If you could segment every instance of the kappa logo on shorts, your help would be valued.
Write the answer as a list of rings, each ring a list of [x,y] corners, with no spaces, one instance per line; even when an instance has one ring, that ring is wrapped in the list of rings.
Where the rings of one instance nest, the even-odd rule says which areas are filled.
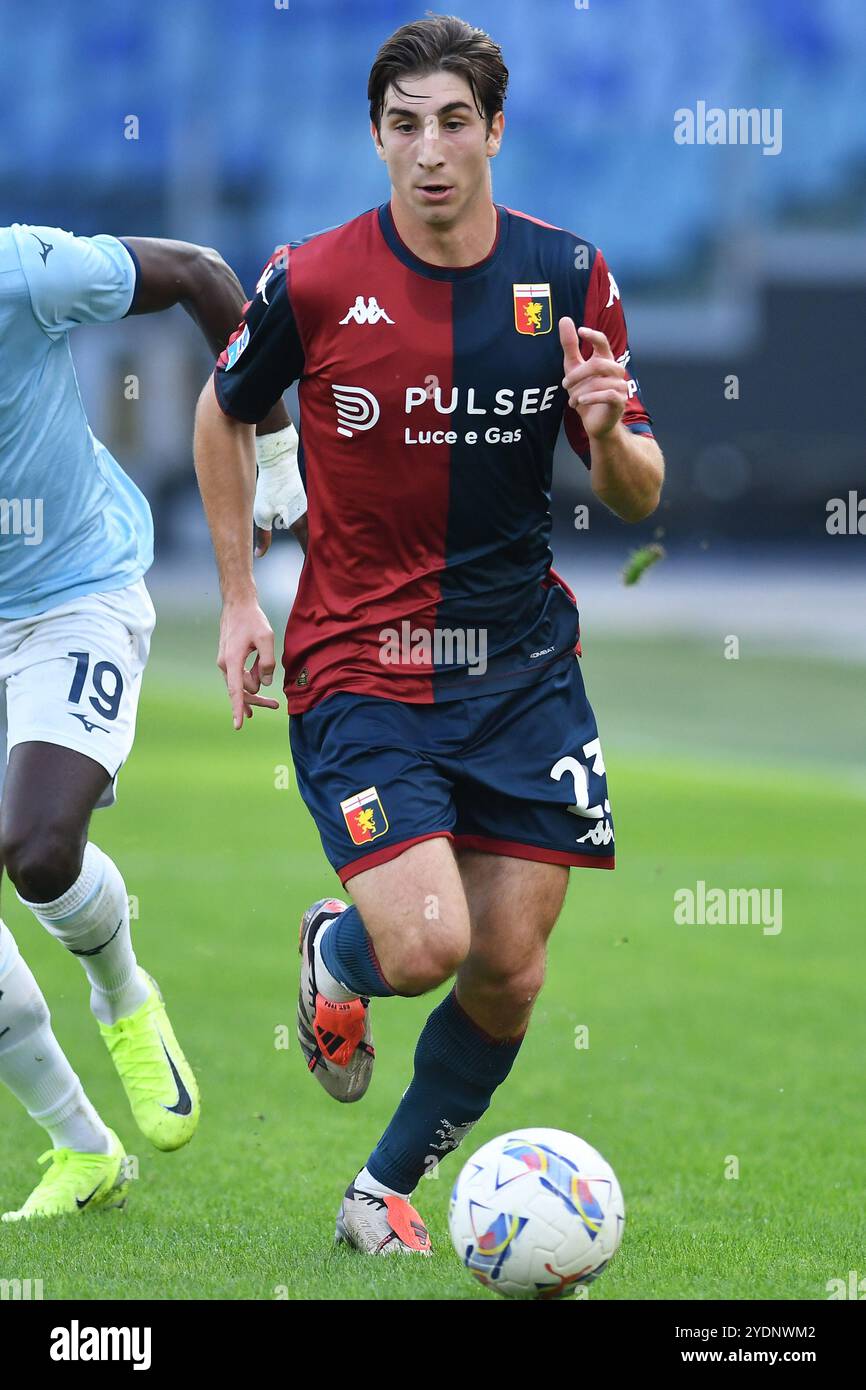
[[[357,845],[365,844],[386,833],[390,827],[375,786],[373,786],[341,802],[340,807],[353,843]]]
[[[610,820],[605,819],[600,821],[582,836],[577,839],[576,843],[580,844],[588,842],[596,846],[606,846],[614,840],[613,828]]]

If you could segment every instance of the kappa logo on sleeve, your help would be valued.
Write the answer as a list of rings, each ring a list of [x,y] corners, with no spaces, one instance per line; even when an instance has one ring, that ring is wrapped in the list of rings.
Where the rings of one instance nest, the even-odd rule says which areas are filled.
[[[269,305],[267,294],[267,287],[268,283],[275,272],[288,267],[288,246],[284,245],[277,247],[265,266],[255,288],[255,294],[261,294],[264,305]]]
[[[386,833],[390,827],[378,795],[377,790],[374,786],[340,802],[340,808],[353,843],[357,845],[365,844]]]

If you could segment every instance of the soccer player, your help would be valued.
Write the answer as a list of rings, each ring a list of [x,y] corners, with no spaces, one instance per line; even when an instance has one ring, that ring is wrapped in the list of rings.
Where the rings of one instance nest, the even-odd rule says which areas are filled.
[[[371,135],[391,180],[390,200],[338,227],[282,248],[266,265],[256,295],[199,399],[195,461],[223,584],[220,656],[237,728],[254,712],[274,665],[272,635],[257,603],[249,548],[251,426],[299,379],[301,451],[307,484],[309,545],[285,639],[284,664],[292,751],[301,793],[319,828],[326,855],[355,902],[323,898],[302,915],[299,1038],[308,1069],[337,1101],[356,1101],[366,1092],[374,1062],[369,999],[422,994],[456,976],[455,986],[431,1013],[416,1046],[413,1075],[383,1136],[344,1194],[336,1238],[372,1254],[429,1253],[429,1236],[410,1199],[419,1179],[458,1144],[486,1110],[516,1060],[544,974],[546,942],[560,912],[571,867],[614,868],[613,827],[601,744],[580,671],[578,614],[574,596],[551,567],[551,461],[561,423],[601,502],[629,523],[647,518],[659,503],[664,464],[633,374],[619,289],[599,250],[581,237],[493,202],[489,167],[502,142],[507,74],[500,49],[487,34],[454,17],[433,16],[398,29],[376,55],[369,81]]]
[[[0,865],[38,921],[80,961],[91,988],[90,1005],[141,1132],[160,1150],[173,1150],[190,1141],[201,1110],[196,1079],[177,1042],[155,981],[137,964],[130,933],[127,892],[120,869],[88,836],[92,810],[113,803],[117,773],[131,751],[141,682],[155,616],[143,577],[153,558],[152,519],[146,499],[90,430],[80,398],[68,340],[71,329],[183,304],[217,353],[243,308],[244,296],[235,275],[215,251],[184,243],[154,239],[74,236],[61,228],[14,224],[0,230],[0,577],[0,696],[5,692],[6,724],[0,758]],[[47,1004],[8,927],[0,922],[0,1078],[51,1137],[47,1172],[20,1209],[4,1214],[4,1222],[122,1205],[127,1184],[122,1143],[97,1114],[52,1032]],[[282,403],[262,425],[262,493],[256,513],[268,528],[278,514],[289,523],[273,478],[286,475],[293,440]]]

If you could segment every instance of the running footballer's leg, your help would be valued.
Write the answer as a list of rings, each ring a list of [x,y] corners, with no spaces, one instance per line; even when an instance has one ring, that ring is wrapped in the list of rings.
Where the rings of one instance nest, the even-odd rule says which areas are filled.
[[[91,1010],[100,1023],[110,1024],[135,1012],[147,1000],[148,987],[139,974],[131,940],[125,884],[112,860],[87,838],[92,811],[112,783],[110,774],[100,763],[76,750],[40,741],[18,743],[11,751],[0,813],[0,840],[8,874],[21,899],[42,925],[80,961],[91,987]]]
[[[0,916],[0,1081],[8,1088],[35,1122],[47,1132],[55,1153],[63,1153],[60,1169],[53,1164],[22,1209],[5,1213],[3,1221],[89,1210],[108,1203],[119,1204],[125,1185],[121,1171],[122,1148],[116,1136],[106,1126],[86,1096],[81,1083],[55,1037],[46,1000],[25,961],[21,957],[14,936]],[[0,685],[0,791],[5,775],[6,743],[5,688]],[[3,860],[0,854],[0,894],[2,898]],[[101,1170],[93,1182],[95,1168]]]
[[[457,973],[455,1000],[479,1028],[494,1039],[519,1038],[526,1033],[535,1000],[544,982],[547,941],[560,914],[568,885],[569,870],[565,866],[460,849],[457,856],[473,923],[470,951]]]
[[[344,1201],[338,1234],[372,1253],[402,1248],[386,1218],[391,1200],[407,1201],[421,1176],[457,1146],[485,1111],[515,1062],[544,973],[546,942],[562,908],[570,866],[613,867],[613,834],[606,780],[595,721],[585,695],[577,661],[569,661],[545,684],[465,702],[469,728],[450,720],[470,751],[456,757],[430,733],[425,750],[440,772],[453,780],[453,817],[437,811],[454,831],[463,915],[470,932],[440,971],[414,983],[422,990],[457,974],[456,986],[431,1014],[417,1045],[413,1078],[391,1122]],[[442,883],[431,863],[422,875],[404,879],[399,872],[407,853],[346,881],[356,900],[356,922],[348,921],[348,936],[365,930],[368,959],[375,958],[385,980],[398,992],[412,992],[406,975],[417,963],[416,923],[426,950],[437,942],[436,921],[423,911]],[[394,809],[394,819],[415,828],[392,784],[379,753],[369,771],[378,783],[377,803]],[[348,954],[331,963],[331,973],[357,988]],[[412,772],[426,794],[436,786],[424,781],[426,763]],[[339,949],[341,916],[327,929]],[[359,1202],[367,1208],[362,1227]]]
[[[0,851],[20,899],[49,933],[80,961],[91,987],[91,1007],[141,1132],[159,1149],[175,1149],[189,1141],[199,1120],[196,1082],[173,1033],[157,985],[137,964],[131,938],[127,889],[118,867],[88,836],[92,811],[114,800],[114,782],[133,745],[139,695],[155,614],[143,580],[123,589],[85,595],[46,611],[37,621],[6,628],[6,693],[9,757],[0,816]]]
[[[298,1003],[298,1038],[308,1069],[332,1097],[345,1103],[360,1100],[370,1083],[374,1060],[370,1022],[370,998],[423,993],[451,975],[468,947],[468,923],[463,892],[449,838],[455,817],[449,780],[419,751],[431,727],[419,709],[383,700],[339,693],[318,709],[293,717],[290,723],[292,753],[302,795],[317,824],[326,855],[345,886],[350,884],[356,903],[349,907],[339,898],[321,899],[303,914],[300,933],[301,975]]]
[[[322,1009],[321,995],[336,984],[356,997],[397,994],[408,996],[423,994],[452,976],[469,949],[470,929],[468,910],[459,871],[449,840],[443,835],[412,845],[396,857],[346,880],[356,904],[334,916],[323,928],[315,950],[325,969],[315,977],[319,992],[318,1014]],[[422,1220],[407,1201],[415,1182],[403,1190],[365,1167],[348,1187],[337,1220],[337,1238],[371,1254],[409,1253],[430,1254],[429,1238]],[[404,1127],[410,1130],[407,1143],[428,1149],[430,1135],[422,1104]],[[430,1080],[415,1082],[426,1094]],[[438,1118],[441,1102],[430,1100]]]
[[[489,1107],[495,1090],[505,1081],[516,1059],[544,974],[546,943],[559,914],[567,887],[568,869],[560,866],[462,850],[457,857],[471,927],[468,952],[457,966],[455,987],[431,1013],[416,1046],[413,1077],[392,1119],[363,1169],[345,1194],[337,1235],[370,1254],[407,1246],[403,1229],[389,1217],[404,1207],[421,1178],[454,1150]],[[414,1211],[411,1232],[424,1225]],[[368,907],[368,920],[375,921],[375,904]]]
[[[48,1135],[53,1147],[39,1158],[41,1163],[51,1159],[51,1166],[21,1208],[2,1213],[3,1222],[66,1214],[123,1205],[128,1184],[124,1169],[125,1153],[118,1137],[105,1125],[83,1091],[82,1084],[62,1050],[52,1030],[48,1006],[8,927],[0,918],[0,1079]],[[4,869],[0,859],[0,881]]]
[[[197,1123],[199,1106],[195,1080],[174,1035],[155,982],[138,965],[131,940],[128,899],[124,879],[112,859],[87,838],[92,810],[111,784],[111,775],[99,762],[73,749],[36,740],[17,744],[11,750],[0,812],[0,846],[9,876],[23,902],[47,931],[80,961],[91,987],[91,1008],[121,1080],[139,1128],[158,1149],[174,1149],[189,1141]]]
[[[432,1013],[418,1041],[412,1080],[378,1145],[345,1194],[337,1224],[337,1237],[365,1252],[379,1254],[429,1251],[429,1237],[409,1198],[423,1175],[456,1147],[489,1107],[495,1089],[506,1079],[517,1056],[544,973],[546,943],[561,908],[569,875],[566,867],[466,851],[456,861],[445,839],[416,846],[393,860],[351,880],[351,891],[383,974],[401,995],[425,992],[457,973],[457,986]],[[431,898],[443,907],[441,925],[423,914]],[[343,959],[343,974],[349,974],[349,960]]]
[[[369,1018],[371,997],[420,995],[452,975],[468,946],[468,923],[464,896],[450,841],[443,835],[412,845],[386,863],[347,878],[357,902],[351,908],[340,899],[324,899],[312,905],[303,916],[301,926],[301,978],[298,1006],[298,1036],[309,1069],[332,1096],[342,1102],[359,1100],[369,1086],[374,1056]]]

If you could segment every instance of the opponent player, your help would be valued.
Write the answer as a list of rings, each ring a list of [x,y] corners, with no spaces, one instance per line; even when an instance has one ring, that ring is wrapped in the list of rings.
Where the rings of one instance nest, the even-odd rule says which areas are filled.
[[[599,498],[626,522],[645,519],[658,504],[664,467],[632,370],[619,289],[600,251],[581,237],[493,202],[489,166],[502,141],[507,73],[499,47],[486,34],[453,17],[434,16],[403,27],[379,49],[369,80],[371,134],[391,179],[391,200],[345,224],[284,248],[268,262],[255,298],[199,400],[195,459],[224,588],[220,657],[238,728],[274,667],[272,636],[256,600],[248,542],[250,429],[298,377],[310,544],[286,633],[284,660],[291,743],[300,789],[320,831],[326,854],[355,901],[321,900],[302,916],[299,1038],[309,1070],[338,1101],[363,1096],[373,1066],[369,998],[424,993],[456,975],[455,987],[431,1014],[417,1044],[413,1076],[386,1131],[343,1197],[336,1235],[364,1252],[429,1252],[429,1237],[409,1199],[420,1178],[478,1121],[515,1062],[544,973],[546,942],[560,912],[571,866],[613,869],[613,826],[601,747],[579,668],[578,614],[574,597],[551,567],[549,507],[553,450],[561,423]]]
[[[217,352],[242,310],[244,297],[234,273],[214,251],[179,242],[110,236],[76,237],[58,228],[15,224],[0,230],[0,494],[0,696],[5,686],[7,733],[0,757],[0,863],[36,919],[79,960],[91,986],[91,1006],[142,1133],[160,1150],[177,1149],[191,1138],[199,1119],[199,1088],[174,1035],[156,984],[138,965],[131,940],[126,886],[117,865],[87,837],[91,811],[113,801],[117,773],[131,750],[141,679],[155,617],[143,577],[152,560],[152,521],[147,501],[89,429],[78,391],[67,335],[72,328],[183,304]],[[0,1078],[51,1137],[50,1167],[21,1208],[4,1214],[4,1221],[121,1205],[127,1184],[121,1142],[96,1113],[52,1032],[47,1004],[8,927],[0,921]],[[290,463],[292,437],[282,404],[262,426],[262,484],[258,519],[269,526],[287,494],[273,485]]]

